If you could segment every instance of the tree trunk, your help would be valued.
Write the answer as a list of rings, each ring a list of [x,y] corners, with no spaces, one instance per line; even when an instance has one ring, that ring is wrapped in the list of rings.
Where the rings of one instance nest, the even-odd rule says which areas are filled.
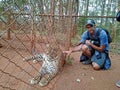
[[[38,0],[39,10],[40,8],[40,14],[44,14],[45,10],[44,12],[44,7],[43,0]],[[45,31],[46,29],[45,19],[44,16],[41,16],[41,20],[42,24],[41,22],[42,31]]]
[[[114,42],[114,40],[116,35],[117,25],[118,27],[118,22],[116,20],[112,33],[112,38]],[[118,0],[118,9],[120,12],[120,0]]]
[[[102,7],[101,16],[104,16],[105,8],[105,1],[107,0],[103,0],[102,3]],[[101,17],[101,24],[103,24],[103,19]]]
[[[9,26],[7,32],[7,39],[10,40],[11,38],[11,27]],[[8,25],[11,25],[10,24],[11,19],[10,16],[12,15],[8,14]]]
[[[88,14],[88,10],[89,4],[89,0],[86,0],[86,9],[85,16],[89,15]]]
[[[55,0],[52,0],[51,5],[51,9],[50,22],[50,31],[49,35],[52,35],[53,31],[54,27],[53,29],[54,25],[54,17],[55,5]]]
[[[36,48],[36,35],[34,25],[34,13],[33,8],[32,6],[31,13],[31,53],[34,53]]]
[[[72,4],[72,0],[68,0],[70,1],[67,1],[67,6],[68,4],[67,10],[68,8],[67,13],[68,14],[67,21],[67,25],[68,23],[67,28],[67,36],[66,49],[68,49],[71,45],[71,27],[72,23],[71,25],[72,21],[72,11],[71,13],[72,9],[72,6],[71,8]]]

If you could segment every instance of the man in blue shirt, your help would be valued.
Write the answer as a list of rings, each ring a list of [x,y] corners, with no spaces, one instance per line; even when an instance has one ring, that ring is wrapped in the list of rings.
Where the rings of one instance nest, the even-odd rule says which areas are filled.
[[[96,25],[93,19],[88,19],[87,21],[86,19],[85,26],[86,30],[82,35],[82,37],[80,41],[80,44],[77,46],[69,49],[69,51],[63,51],[63,53],[67,53],[68,55],[72,53],[72,52],[81,51],[82,51],[82,54],[80,60],[81,58],[80,62],[81,60],[83,64],[92,64],[92,65],[95,70],[99,70],[104,67],[105,59],[106,61],[105,57],[106,58],[108,54],[102,54],[102,57],[100,53],[102,52],[106,52],[108,53],[109,49],[108,39],[107,35],[105,31],[101,29],[100,33],[99,31],[99,37],[98,34],[98,30],[101,28],[96,28]],[[82,60],[83,58],[87,60]],[[97,43],[99,44],[96,44]]]

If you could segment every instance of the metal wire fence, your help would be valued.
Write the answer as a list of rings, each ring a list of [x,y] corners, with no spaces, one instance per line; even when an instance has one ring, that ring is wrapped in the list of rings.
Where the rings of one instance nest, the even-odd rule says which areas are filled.
[[[7,8],[0,14],[0,16],[4,16],[8,19],[5,19],[7,20],[1,19],[0,24],[1,27],[0,32],[0,78],[0,90],[53,90],[54,87],[56,82],[60,77],[59,75],[55,78],[45,87],[41,87],[38,85],[32,85],[29,83],[31,78],[32,78],[39,73],[39,69],[41,68],[42,64],[41,62],[36,64],[34,64],[31,62],[25,62],[24,63],[23,58],[32,56],[35,52],[39,52],[43,53],[46,52],[46,47],[47,43],[52,45],[49,47],[53,47],[57,46],[61,52],[68,49],[71,43],[71,38],[75,36],[78,28],[79,28],[78,24],[76,21],[81,16],[71,15],[64,15],[44,14],[37,14],[35,11],[34,13],[35,7],[31,2],[29,2],[32,7],[30,13],[26,13],[22,11],[24,11],[24,7],[19,7],[18,2],[17,4],[17,0],[15,0],[14,5],[18,8],[19,8],[19,11],[16,11],[12,12],[11,9],[11,3],[7,3],[3,2],[2,6]],[[118,43],[115,43],[111,44],[111,52],[119,54],[119,49],[115,49],[120,47]],[[65,58],[59,54],[58,55],[59,57],[63,57],[62,60],[61,65],[58,67],[61,68],[64,63]],[[104,18],[115,18],[113,17],[101,17]],[[91,17],[94,18],[102,18],[100,17]],[[86,18],[84,15],[82,18]],[[80,28],[83,29],[83,28],[84,27]]]
[[[43,88],[37,85],[31,85],[29,80],[39,73],[39,69],[42,65],[42,63],[33,64],[32,62],[23,62],[23,58],[31,56],[35,52],[45,52],[46,48],[46,44],[51,43],[55,43],[54,45],[58,46],[59,48],[61,47],[57,45],[61,43],[62,43],[61,46],[65,46],[64,41],[66,37],[66,34],[63,33],[63,26],[61,29],[59,24],[62,23],[59,21],[54,21],[54,25],[51,25],[53,21],[52,20],[53,15],[44,15],[38,16],[40,15],[35,15],[35,13],[26,14],[22,13],[22,12],[24,8],[20,8],[20,12],[14,13],[9,10],[9,9],[1,13],[1,17],[3,15],[7,15],[7,21],[2,20],[0,23],[2,27],[0,31],[0,41],[1,45],[0,52],[0,89],[3,90],[34,90],[52,90],[56,81],[56,78],[47,86]],[[6,3],[3,3],[3,7],[11,8],[11,5]],[[67,23],[63,20],[67,18],[62,18],[62,22]],[[45,19],[42,21],[44,22],[39,21],[40,19],[41,18]],[[37,21],[33,18],[39,18],[39,20]],[[67,24],[64,24],[64,27],[67,27]],[[17,4],[14,5],[18,6]],[[62,34],[62,37],[58,37],[61,36]]]

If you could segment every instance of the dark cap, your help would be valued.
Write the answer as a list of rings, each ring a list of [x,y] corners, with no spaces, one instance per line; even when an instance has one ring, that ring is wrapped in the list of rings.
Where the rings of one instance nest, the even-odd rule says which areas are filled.
[[[95,26],[95,23],[93,19],[87,19],[85,23],[85,27],[86,25],[90,25]]]

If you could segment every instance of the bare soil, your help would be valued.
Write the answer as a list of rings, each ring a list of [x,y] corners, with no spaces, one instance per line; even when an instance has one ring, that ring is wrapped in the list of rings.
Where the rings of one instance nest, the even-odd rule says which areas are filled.
[[[118,55],[113,55],[111,52],[110,56],[112,64],[111,68],[108,70],[103,70],[97,71],[93,70],[92,66],[90,65],[83,65],[80,61],[79,63],[79,59],[80,53],[74,53],[70,56],[74,58],[73,62],[72,60],[72,65],[68,65],[66,64],[63,70],[60,74],[60,78],[57,82],[53,90],[120,90],[120,88],[115,85],[115,84],[119,79],[120,81],[120,56]],[[77,81],[77,79],[79,80],[81,81]]]
[[[115,84],[119,79],[120,81],[120,55],[115,55],[112,53],[110,53],[110,56],[112,64],[110,70],[103,70],[97,71],[93,70],[92,66],[90,65],[83,65],[80,61],[79,63],[80,52],[78,52],[74,53],[70,56],[73,57],[72,64],[65,64],[65,66],[63,68],[62,72],[58,73],[58,74],[49,84],[49,85],[43,88],[37,85],[33,85],[37,88],[36,89],[32,86],[28,85],[29,84],[29,80],[34,76],[37,75],[37,74],[42,63],[34,64],[31,62],[23,62],[23,57],[30,56],[30,53],[29,53],[27,48],[30,48],[30,44],[28,39],[24,38],[21,38],[24,44],[25,42],[26,48],[22,45],[20,41],[17,39],[13,41],[9,41],[7,42],[12,42],[10,47],[5,41],[1,41],[1,42],[3,46],[4,47],[0,48],[0,53],[2,53],[2,55],[0,55],[0,85],[4,85],[3,86],[18,90],[120,90]],[[39,50],[37,51],[41,51],[41,46],[44,46],[44,44],[38,44],[36,48]],[[4,88],[3,88],[0,86],[0,90],[9,90]],[[15,52],[12,47],[17,47]],[[81,81],[76,81],[79,80]],[[25,81],[26,83],[23,82]],[[2,72],[3,71],[5,72]],[[5,73],[6,72],[8,73]],[[16,77],[18,78],[15,78]],[[19,79],[21,80],[18,80]]]

